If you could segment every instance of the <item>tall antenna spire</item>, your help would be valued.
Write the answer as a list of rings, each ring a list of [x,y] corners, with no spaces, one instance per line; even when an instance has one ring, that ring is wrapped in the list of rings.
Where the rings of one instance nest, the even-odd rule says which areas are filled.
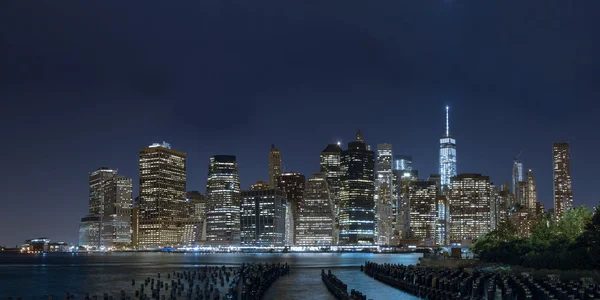
[[[449,137],[449,106],[446,106],[446,137]]]

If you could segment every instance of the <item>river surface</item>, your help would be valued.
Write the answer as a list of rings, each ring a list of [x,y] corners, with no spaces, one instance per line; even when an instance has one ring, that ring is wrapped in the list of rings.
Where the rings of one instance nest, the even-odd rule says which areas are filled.
[[[0,299],[20,296],[24,299],[48,299],[48,295],[54,295],[54,299],[62,299],[66,291],[76,295],[81,300],[84,293],[101,296],[105,291],[117,297],[119,290],[132,291],[131,280],[135,278],[137,283],[141,283],[145,277],[155,277],[159,272],[164,274],[184,269],[207,265],[239,266],[244,262],[261,263],[287,263],[291,266],[290,274],[276,281],[266,293],[264,299],[334,299],[322,282],[320,275],[321,269],[330,270],[348,286],[348,290],[355,289],[366,295],[368,299],[418,299],[410,295],[390,287],[371,278],[360,272],[360,266],[366,262],[416,264],[421,254],[330,253],[276,253],[252,254],[246,253],[225,254],[163,253],[95,253],[93,254],[56,254],[38,255],[0,254]]]

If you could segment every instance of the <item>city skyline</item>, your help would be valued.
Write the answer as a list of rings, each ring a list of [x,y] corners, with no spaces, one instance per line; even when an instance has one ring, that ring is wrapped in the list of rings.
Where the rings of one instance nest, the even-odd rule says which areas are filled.
[[[0,69],[0,98],[9,103],[0,113],[4,147],[0,151],[6,162],[0,233],[0,245],[13,246],[28,238],[40,236],[76,243],[78,223],[88,210],[88,173],[103,166],[115,169],[134,183],[133,197],[138,196],[138,149],[163,139],[187,154],[187,190],[205,191],[208,159],[217,154],[237,155],[242,190],[259,179],[268,182],[267,154],[272,143],[281,151],[284,172],[298,172],[308,176],[319,170],[319,154],[329,144],[347,144],[359,128],[373,149],[379,143],[393,144],[394,154],[412,155],[412,166],[422,178],[439,171],[439,138],[445,133],[444,106],[450,105],[452,134],[458,142],[458,173],[480,173],[490,177],[496,187],[511,181],[513,159],[522,150],[523,170],[532,169],[535,176],[537,197],[547,209],[553,207],[552,143],[569,141],[574,205],[596,206],[600,192],[591,182],[600,167],[592,152],[600,146],[593,137],[600,120],[594,116],[599,104],[597,40],[594,28],[600,27],[594,7],[564,2],[541,7],[532,2],[505,3],[441,1],[346,3],[344,10],[329,2],[260,2],[252,10],[225,3],[188,2],[176,7],[154,3],[82,3],[79,7],[61,2],[35,3],[7,2],[2,19],[12,46],[0,49],[6,61]],[[160,14],[162,22],[151,22],[153,14]],[[49,19],[30,12],[43,11]]]

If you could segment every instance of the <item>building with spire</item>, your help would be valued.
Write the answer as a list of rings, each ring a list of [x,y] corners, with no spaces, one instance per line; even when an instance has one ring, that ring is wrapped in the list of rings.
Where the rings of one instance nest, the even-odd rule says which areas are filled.
[[[570,148],[569,143],[563,142],[558,142],[553,144],[553,157],[554,161],[553,168],[554,204],[555,217],[558,221],[566,211],[573,207],[573,202],[572,185],[570,167]]]
[[[241,196],[238,167],[236,156],[232,155],[216,155],[210,158],[206,188],[207,207],[206,220],[206,242],[212,245],[236,245],[240,243],[240,204]]]
[[[346,245],[373,245],[375,242],[375,227],[374,176],[374,162],[375,156],[373,151],[371,151],[365,142],[359,129],[356,136],[356,140],[348,143],[348,149],[343,151],[341,155],[342,177],[342,183],[340,195],[339,224],[339,244]]]
[[[456,140],[450,135],[449,124],[449,108],[450,107],[446,106],[446,131],[444,136],[440,140],[440,155],[439,159],[440,163],[440,172],[442,189],[450,187],[451,181],[450,183],[451,178],[457,175],[457,169],[456,146]]]
[[[272,144],[271,147],[269,154],[269,183],[271,187],[276,187],[278,175],[279,177],[282,173],[282,161],[280,149],[276,148],[274,144]]]

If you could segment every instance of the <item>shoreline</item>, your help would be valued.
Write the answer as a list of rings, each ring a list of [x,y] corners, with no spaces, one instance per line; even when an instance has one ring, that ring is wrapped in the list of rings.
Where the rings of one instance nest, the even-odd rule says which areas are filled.
[[[473,259],[447,259],[443,260],[439,259],[421,258],[419,261],[420,266],[442,267],[454,269],[463,268],[471,274],[474,268],[495,270],[497,272],[503,272],[510,273],[514,275],[520,275],[524,273],[530,274],[534,279],[544,279],[548,277],[548,275],[558,275],[563,280],[569,281],[571,280],[578,281],[582,278],[592,278],[594,282],[600,283],[600,270],[583,270],[573,269],[569,270],[549,269],[540,269],[526,268],[519,265],[515,265],[496,263],[491,263]]]

